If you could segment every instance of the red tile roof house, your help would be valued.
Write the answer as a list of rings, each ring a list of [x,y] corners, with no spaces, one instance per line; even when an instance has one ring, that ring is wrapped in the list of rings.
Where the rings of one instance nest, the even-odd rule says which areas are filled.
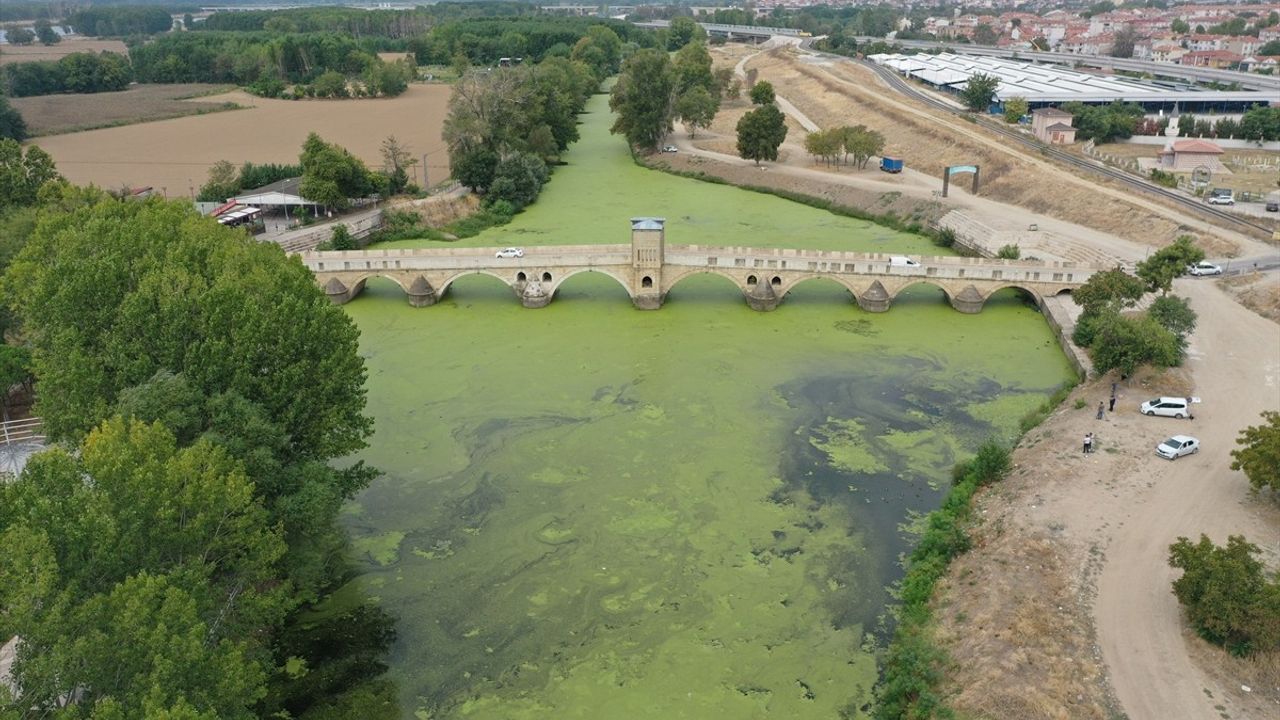
[[[1224,69],[1228,69],[1244,59],[1242,55],[1228,51],[1215,50],[1213,51],[1200,51],[1187,53],[1179,59],[1179,63],[1183,65]]]
[[[1160,167],[1165,170],[1180,171],[1190,171],[1201,166],[1206,166],[1215,172],[1221,172],[1226,169],[1219,160],[1224,151],[1217,144],[1201,139],[1174,140],[1158,154]]]

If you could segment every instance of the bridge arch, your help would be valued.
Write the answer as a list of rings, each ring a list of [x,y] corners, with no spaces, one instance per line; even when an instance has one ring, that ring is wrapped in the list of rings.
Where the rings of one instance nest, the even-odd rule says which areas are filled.
[[[664,295],[674,290],[679,284],[692,277],[697,276],[709,275],[724,279],[733,285],[740,293],[744,293],[749,288],[746,277],[740,274],[736,275],[716,268],[690,268],[682,272],[664,278]],[[759,282],[767,282],[765,279]]]
[[[817,274],[815,275],[808,275],[794,279],[788,283],[787,290],[788,294],[805,284],[816,282],[820,284],[835,284],[847,291],[855,297],[859,294],[860,289],[853,284],[850,280],[835,274]]]
[[[496,279],[503,283],[509,287],[513,287],[515,280],[509,276],[504,276],[494,271],[483,269],[468,269],[449,276],[441,282],[439,287],[435,288],[438,296],[443,297],[453,283],[463,277],[474,275],[485,275]]]
[[[1001,291],[1011,289],[1017,291],[1020,296],[1029,300],[1038,307],[1041,305],[1042,295],[1038,292],[1029,288],[1022,284],[1014,282],[1010,282],[998,286],[986,292],[983,298],[983,304],[990,300],[995,294]]]
[[[396,284],[401,290],[407,294],[413,279],[418,274],[414,273],[412,277],[404,275],[403,271],[398,272],[394,271],[372,271],[358,276],[350,285],[350,290],[353,297],[361,292],[368,280],[376,278],[382,278],[390,280]]]
[[[952,303],[954,298],[954,292],[943,283],[927,278],[923,278],[911,277],[908,282],[903,283],[895,289],[889,291],[890,303],[896,302],[898,298],[911,289],[920,286],[928,286],[941,291],[945,299],[948,303]]]
[[[554,296],[561,286],[571,278],[584,274],[594,274],[607,276],[620,285],[629,298],[634,297],[629,282],[611,271],[599,268],[582,268],[569,271],[555,279],[549,287],[544,288],[550,296]],[[652,287],[653,281],[651,277],[645,276],[649,282],[646,286],[642,281],[642,287]]]

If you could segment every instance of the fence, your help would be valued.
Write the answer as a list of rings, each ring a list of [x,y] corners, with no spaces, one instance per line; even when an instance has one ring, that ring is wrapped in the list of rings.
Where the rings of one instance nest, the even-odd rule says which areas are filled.
[[[0,445],[8,445],[27,442],[43,443],[46,438],[43,432],[42,422],[40,418],[30,417],[16,420],[5,421],[0,424]]]

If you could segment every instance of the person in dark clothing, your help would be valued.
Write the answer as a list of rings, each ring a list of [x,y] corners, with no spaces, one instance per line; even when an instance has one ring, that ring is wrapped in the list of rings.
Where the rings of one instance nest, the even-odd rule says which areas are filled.
[[[1115,395],[1111,395],[1109,403],[1109,411],[1114,412],[1115,403],[1117,399]]]

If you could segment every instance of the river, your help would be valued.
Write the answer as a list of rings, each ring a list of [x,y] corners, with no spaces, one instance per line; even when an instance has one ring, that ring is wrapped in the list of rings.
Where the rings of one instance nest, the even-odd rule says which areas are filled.
[[[396,285],[376,280],[346,310],[359,325],[376,433],[362,457],[386,472],[343,511],[361,570],[351,589],[374,597],[397,618],[399,636],[390,661],[406,718],[854,718],[868,705],[876,675],[872,645],[883,638],[883,622],[913,519],[937,506],[953,464],[991,435],[1012,439],[1020,417],[1073,375],[1047,325],[1014,291],[1002,291],[978,316],[956,313],[935,288],[917,285],[882,315],[862,312],[843,289],[826,280],[802,284],[772,313],[753,312],[728,280],[702,275],[679,284],[660,311],[635,311],[622,288],[608,278],[581,274],[568,280],[548,308],[527,311],[499,281],[483,276],[459,280],[436,307],[411,309]],[[594,97],[573,148],[536,205],[505,226],[465,242],[476,245],[628,242],[630,216],[666,216],[668,242],[800,247],[939,254],[922,238],[747,191],[665,175],[633,165],[620,138],[608,135],[607,97]]]

